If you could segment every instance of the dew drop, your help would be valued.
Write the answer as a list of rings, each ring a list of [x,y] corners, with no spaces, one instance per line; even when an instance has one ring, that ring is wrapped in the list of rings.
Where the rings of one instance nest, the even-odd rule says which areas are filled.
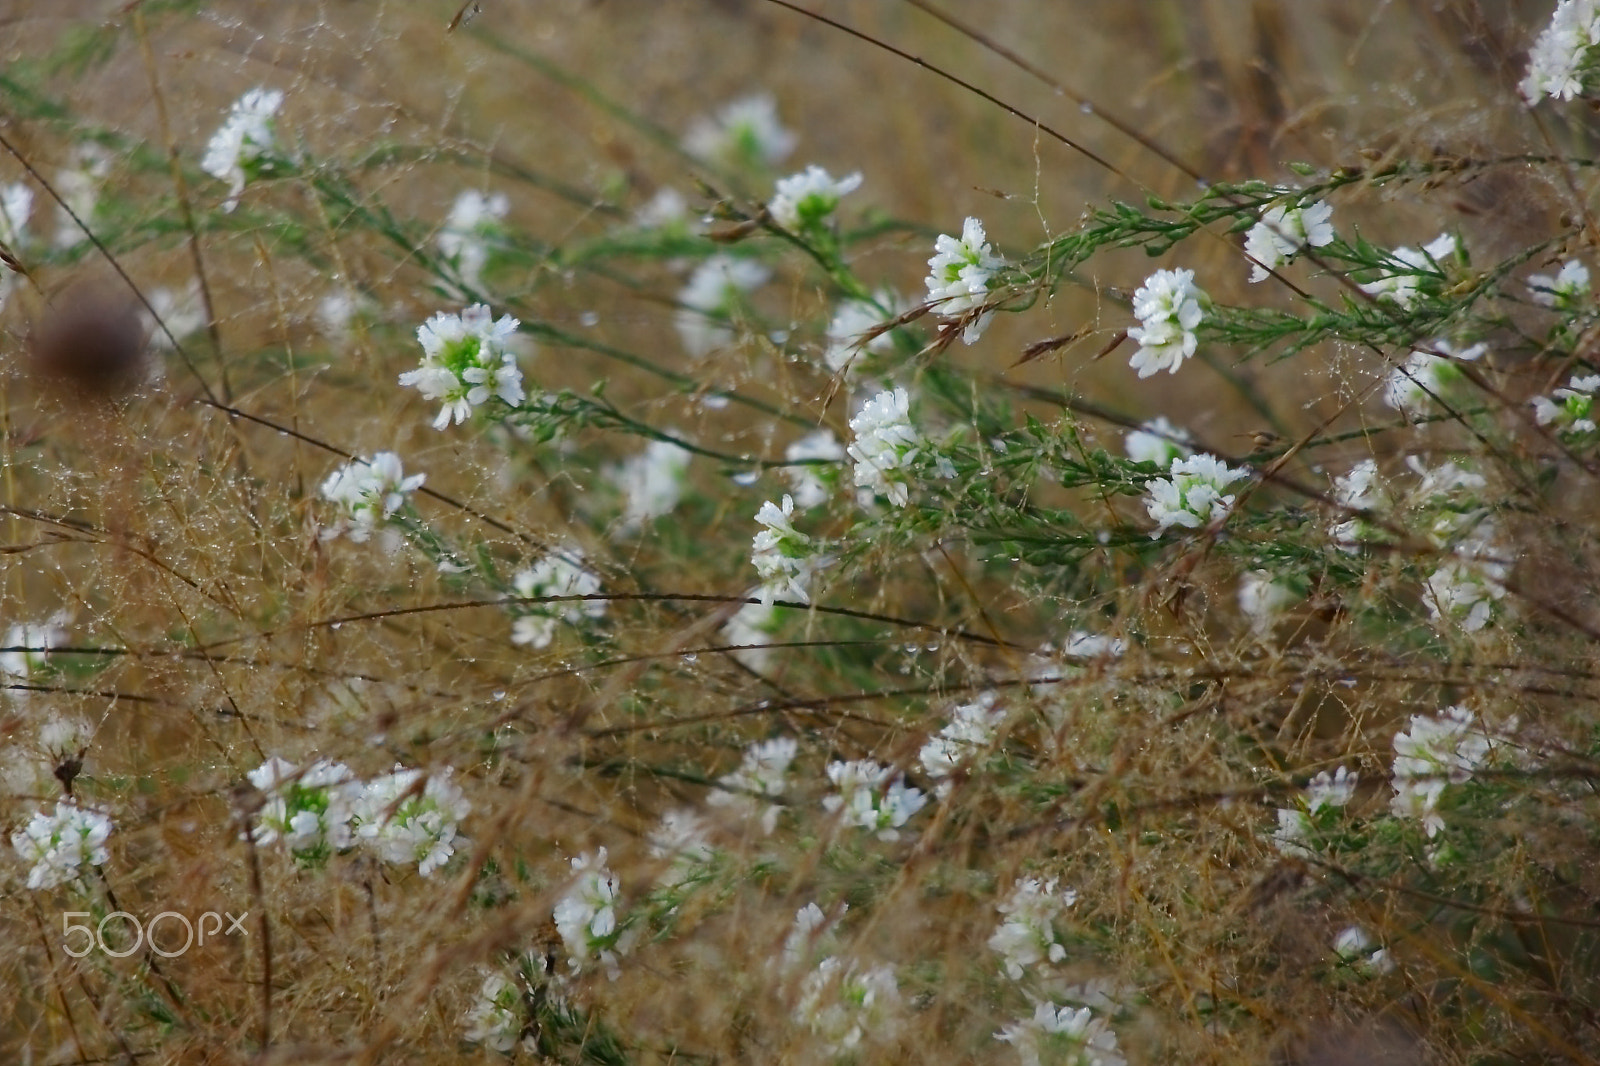
[[[600,316],[595,311],[585,311],[580,315],[579,320],[582,325],[586,327],[592,327],[597,325],[600,320]]]
[[[760,475],[759,471],[750,470],[752,471],[743,471],[731,475],[730,479],[737,485],[744,487],[750,486],[756,483],[759,479]]]
[[[1092,102],[1084,101],[1080,103],[1079,110],[1086,115],[1094,114],[1094,108]]]

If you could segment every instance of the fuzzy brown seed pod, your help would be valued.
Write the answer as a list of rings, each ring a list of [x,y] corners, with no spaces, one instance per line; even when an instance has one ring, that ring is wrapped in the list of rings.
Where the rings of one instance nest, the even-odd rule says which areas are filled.
[[[33,371],[48,380],[94,396],[117,396],[127,391],[144,379],[148,357],[148,335],[132,297],[106,282],[76,282],[59,291],[40,314],[29,337],[28,354]]]

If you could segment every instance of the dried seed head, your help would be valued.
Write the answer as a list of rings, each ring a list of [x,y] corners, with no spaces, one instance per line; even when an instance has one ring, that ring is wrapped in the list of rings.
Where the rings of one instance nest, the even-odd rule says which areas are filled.
[[[147,333],[132,298],[106,282],[79,282],[70,284],[55,295],[35,323],[29,341],[29,355],[34,373],[89,395],[114,396],[125,392],[142,380],[147,363]]]

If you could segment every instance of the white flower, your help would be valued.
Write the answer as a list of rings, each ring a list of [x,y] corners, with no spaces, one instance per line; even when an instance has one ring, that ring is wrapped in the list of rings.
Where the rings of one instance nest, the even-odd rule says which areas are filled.
[[[350,849],[354,842],[352,823],[363,788],[344,764],[319,760],[299,773],[291,763],[275,756],[247,775],[253,785],[268,795],[251,834],[256,845],[265,846],[282,839],[292,854],[309,861],[321,860],[333,852]]]
[[[1130,360],[1130,367],[1137,370],[1141,379],[1148,377],[1163,369],[1175,373],[1185,359],[1194,355],[1198,344],[1195,332],[1203,317],[1202,303],[1208,298],[1193,282],[1193,270],[1158,270],[1134,293],[1133,310],[1141,325],[1127,330],[1128,337],[1140,345]]]
[[[769,501],[764,502],[755,519],[765,527],[754,536],[752,546],[752,561],[762,581],[761,592],[763,605],[771,605],[775,597],[780,596],[809,604],[809,587],[814,574],[830,561],[814,548],[809,537],[795,529],[792,523],[794,504],[792,497],[785,495],[781,507]]]
[[[1336,478],[1333,485],[1335,502],[1352,510],[1377,512],[1385,508],[1389,502],[1378,478],[1377,465],[1373,459],[1367,459],[1359,463],[1346,474]],[[1353,551],[1359,543],[1375,538],[1382,532],[1365,518],[1354,516],[1335,523],[1331,532],[1335,542],[1342,550]]]
[[[712,805],[732,807],[751,814],[761,806],[758,797],[781,797],[787,788],[787,773],[799,747],[793,738],[781,737],[752,744],[744,753],[740,768],[719,778],[720,789],[713,790],[706,799]],[[770,834],[775,827],[781,808],[774,804],[766,806],[761,819],[764,832]]]
[[[703,260],[678,295],[681,308],[676,312],[674,321],[685,349],[693,356],[700,357],[731,342],[734,335],[727,323],[738,309],[742,295],[763,285],[770,278],[770,270],[753,261],[720,253]]]
[[[1504,597],[1506,590],[1503,581],[1509,568],[1503,564],[1471,557],[1451,561],[1433,572],[1427,580],[1424,599],[1433,620],[1453,622],[1467,632],[1475,632],[1484,628],[1491,620],[1496,602]]]
[[[1410,309],[1418,297],[1420,283],[1424,280],[1443,282],[1445,262],[1457,254],[1457,244],[1454,235],[1443,234],[1419,251],[1408,246],[1398,247],[1387,255],[1382,274],[1371,282],[1358,285],[1362,291],[1377,298],[1390,300],[1404,309]]]
[[[629,458],[608,472],[608,477],[623,493],[625,498],[623,530],[633,530],[656,518],[670,513],[677,505],[681,496],[684,478],[693,454],[672,441],[652,440],[644,451]]]
[[[466,1028],[466,1039],[502,1053],[510,1053],[516,1048],[523,1030],[523,997],[516,985],[499,974],[490,973],[485,976],[473,1006],[463,1016],[462,1021]]]
[[[649,837],[651,856],[660,859],[667,859],[668,863],[658,883],[670,889],[681,889],[704,875],[707,867],[714,857],[715,851],[710,841],[709,828],[703,819],[692,810],[680,809],[666,812]]]
[[[688,203],[682,194],[670,186],[661,186],[655,193],[652,198],[636,210],[633,217],[633,224],[642,230],[665,230],[689,227]]]
[[[988,946],[1002,956],[1004,970],[1012,980],[1021,980],[1026,971],[1043,963],[1058,963],[1066,958],[1065,947],[1058,941],[1053,922],[1077,901],[1077,893],[1070,888],[1058,890],[1057,881],[1026,878],[1017,882],[1008,896],[997,908],[1006,917],[988,941]]]
[[[1430,403],[1436,398],[1445,398],[1446,394],[1463,376],[1456,363],[1476,361],[1486,352],[1487,346],[1481,343],[1459,352],[1443,339],[1436,339],[1429,346],[1429,350],[1413,350],[1405,363],[1393,369],[1386,380],[1385,403],[1413,419],[1426,413]]]
[[[766,94],[756,94],[730,102],[720,109],[714,118],[700,117],[691,123],[683,142],[685,151],[696,158],[731,165],[773,165],[789,155],[797,142],[796,136],[779,123],[773,98]]]
[[[772,649],[764,645],[770,643],[777,626],[778,609],[774,606],[760,603],[746,603],[727,620],[722,629],[722,638],[728,646],[739,649],[733,653],[737,660],[755,672],[765,672],[771,664]]]
[[[11,650],[0,652],[0,675],[24,681],[47,665],[50,650],[66,642],[68,634],[64,628],[52,621],[48,623],[27,623],[10,625],[6,633],[3,646]]]
[[[825,1042],[829,1051],[836,1056],[846,1055],[867,1039],[888,1041],[898,1029],[897,1015],[901,1001],[893,969],[887,966],[864,968],[836,957],[825,958],[802,982],[796,1013],[799,1021]]]
[[[546,597],[585,597],[597,595],[601,589],[601,579],[583,566],[584,554],[579,548],[565,548],[548,554],[533,566],[517,573],[512,580],[512,586],[517,596],[530,599]],[[550,644],[560,620],[576,626],[588,618],[599,618],[605,615],[608,606],[604,599],[559,600],[546,604],[523,604],[514,606],[513,643],[542,649]]]
[[[1590,272],[1580,260],[1570,260],[1565,262],[1555,277],[1541,274],[1529,276],[1526,284],[1534,301],[1542,306],[1565,310],[1571,310],[1581,306],[1590,289]]]
[[[830,920],[814,901],[797,911],[794,921],[786,938],[778,965],[783,972],[790,972],[819,955],[825,953],[824,946],[833,939],[827,935],[849,909],[847,902],[839,904],[837,913]]]
[[[1188,431],[1172,424],[1163,416],[1143,423],[1139,429],[1129,431],[1126,435],[1124,445],[1125,451],[1130,460],[1137,463],[1148,462],[1155,464],[1159,469],[1168,469],[1174,459],[1185,458],[1193,453],[1192,438]]]
[[[279,160],[274,118],[284,99],[283,91],[258,88],[248,92],[233,104],[229,117],[210,140],[201,165],[206,173],[230,185],[230,195],[224,206],[225,212],[236,208],[239,196],[248,181],[268,174]]]
[[[503,222],[509,210],[509,200],[504,193],[488,195],[469,189],[459,194],[443,227],[436,237],[436,243],[443,258],[454,267],[459,279],[468,290],[477,290],[481,284],[481,275],[490,254],[490,242],[503,234]]]
[[[1463,706],[1453,706],[1440,712],[1438,717],[1416,715],[1411,717],[1408,732],[1396,734],[1394,740],[1393,787],[1396,794],[1391,800],[1391,809],[1396,816],[1417,818],[1422,821],[1429,837],[1435,836],[1445,823],[1435,808],[1447,784],[1463,784],[1486,760],[1491,750],[1491,740],[1483,730],[1473,727],[1473,714]]]
[[[899,838],[898,829],[927,803],[927,798],[919,789],[905,784],[903,776],[890,766],[885,766],[869,760],[829,763],[827,775],[837,791],[822,801],[826,811],[841,814],[843,824],[874,830],[881,841],[892,842]]]
[[[1352,965],[1370,975],[1379,975],[1392,972],[1396,965],[1386,948],[1374,950],[1375,944],[1365,930],[1358,926],[1351,926],[1343,930],[1336,938],[1333,946],[1336,956],[1343,962]]]
[[[784,476],[788,480],[796,506],[807,509],[823,504],[832,496],[839,479],[839,465],[848,455],[831,430],[821,429],[790,444],[784,453],[787,462],[799,464],[783,468]],[[823,460],[827,462],[801,463],[802,460]]]
[[[31,215],[34,194],[30,186],[22,182],[0,185],[0,244],[14,253],[26,242],[25,227]]]
[[[206,327],[207,321],[204,298],[198,280],[192,279],[180,293],[165,287],[155,288],[150,294],[150,303],[156,317],[152,320],[148,311],[140,311],[141,318],[151,330],[152,342],[158,349],[169,350],[173,349],[173,338],[180,342]],[[166,325],[164,330],[156,327],[156,320]]]
[[[794,231],[823,224],[836,209],[841,198],[859,187],[863,179],[860,172],[835,180],[825,169],[811,164],[802,172],[777,180],[775,195],[767,207],[774,220],[783,228]]]
[[[991,251],[981,220],[969,216],[964,222],[962,235],[959,239],[942,234],[936,238],[934,256],[928,260],[929,274],[926,280],[927,300],[935,312],[949,319],[956,319],[982,307],[986,300],[992,275],[1005,266],[1005,260]],[[994,314],[991,310],[967,320],[961,339],[968,345],[975,343]]]
[[[1522,95],[1531,106],[1545,96],[1565,100],[1584,95],[1595,74],[1596,64],[1595,46],[1600,40],[1600,3],[1595,0],[1560,0],[1551,20],[1530,51],[1528,72],[1518,86]]]
[[[73,219],[73,214],[85,224],[92,224],[101,184],[110,170],[113,158],[104,148],[91,142],[78,145],[72,153],[72,166],[57,172],[54,188],[63,202],[56,207],[56,232],[52,242],[58,248],[71,248],[87,240],[83,229]],[[0,232],[5,224],[0,222]]]
[[[598,960],[613,981],[619,975],[617,952],[626,952],[626,944],[618,919],[617,909],[620,881],[606,865],[607,849],[602,847],[593,855],[587,852],[569,861],[575,879],[553,909],[553,919],[567,950],[569,968],[577,973],[592,959]]]
[[[947,725],[924,743],[919,753],[919,762],[928,776],[937,782],[936,793],[942,797],[949,794],[952,786],[949,778],[992,743],[997,729],[1006,717],[1007,709],[998,705],[998,694],[992,691],[984,691],[971,702],[956,706]]]
[[[50,716],[39,729],[38,748],[52,759],[58,761],[62,758],[76,755],[86,749],[93,739],[94,731],[88,721],[77,717],[66,717],[51,711]]]
[[[901,301],[890,291],[885,290],[876,294],[873,300],[847,299],[838,305],[826,331],[828,346],[824,354],[824,360],[831,371],[837,374],[848,374],[856,369],[860,355],[864,352],[882,352],[893,345],[893,330],[881,330],[885,322],[895,319],[903,309]]]
[[[24,228],[31,213],[33,198],[32,188],[23,183],[0,185],[0,246],[15,254],[20,252],[21,245],[25,242]],[[0,264],[0,310],[4,307],[17,275],[7,266]]]
[[[1306,246],[1323,247],[1335,238],[1330,222],[1331,206],[1322,200],[1312,204],[1293,207],[1278,205],[1268,208],[1246,236],[1245,251],[1254,261],[1249,281],[1253,283],[1265,279],[1270,271],[1291,259]]]
[[[459,314],[436,313],[416,330],[424,354],[419,368],[399,374],[400,386],[415,386],[426,400],[443,400],[443,405],[432,425],[441,431],[453,422],[463,423],[475,408],[496,397],[515,409],[526,399],[516,358],[508,346],[521,324],[508,314],[495,321],[488,306],[476,303]]]
[[[1253,632],[1259,637],[1269,635],[1281,614],[1291,605],[1302,598],[1299,591],[1267,570],[1257,569],[1242,575],[1237,593],[1240,609],[1250,621]]]
[[[31,865],[26,886],[31,889],[47,889],[81,880],[85,872],[82,868],[85,864],[98,866],[108,861],[109,853],[105,843],[112,828],[110,820],[102,814],[81,808],[71,803],[56,803],[54,815],[40,811],[35,813],[26,826],[11,835],[13,850],[22,861]]]
[[[1359,777],[1340,766],[1332,777],[1325,771],[1318,773],[1309,783],[1301,805],[1293,808],[1280,808],[1277,812],[1279,827],[1274,836],[1274,845],[1285,854],[1307,857],[1312,853],[1300,843],[1310,835],[1314,821],[1321,823],[1323,811],[1346,806],[1353,795]]]
[[[1185,459],[1174,459],[1170,467],[1168,478],[1151,480],[1147,485],[1149,496],[1146,505],[1149,516],[1159,524],[1151,537],[1158,537],[1174,525],[1192,529],[1225,518],[1236,497],[1223,492],[1232,484],[1249,476],[1248,469],[1230,467],[1213,455],[1202,453]]]
[[[1088,1007],[1058,1006],[1049,1000],[1036,1003],[1033,1017],[1006,1026],[995,1034],[996,1039],[1013,1044],[1025,1066],[1126,1066],[1113,1031]]]
[[[322,536],[329,539],[347,531],[351,540],[359,543],[368,540],[372,533],[405,504],[406,498],[424,482],[425,474],[405,476],[398,456],[392,452],[379,452],[370,459],[357,459],[332,472],[321,486],[321,496],[341,507],[344,513],[337,524],[324,530]]]
[[[1600,390],[1600,374],[1584,376],[1572,376],[1566,387],[1556,389],[1551,398],[1537,397],[1532,400],[1537,424],[1555,427],[1557,433],[1564,437],[1579,437],[1595,433],[1597,427],[1593,408],[1596,390]]]
[[[849,423],[855,438],[846,451],[854,461],[854,484],[885,496],[897,505],[906,506],[909,501],[909,471],[926,444],[909,420],[909,395],[903,386],[891,391],[882,391],[866,402],[861,410]]]
[[[358,836],[385,861],[398,864],[416,863],[422,876],[428,876],[450,858],[459,842],[459,824],[471,812],[471,803],[450,779],[453,769],[427,773],[425,783],[418,787],[425,771],[397,766],[393,772],[367,783],[357,802]]]

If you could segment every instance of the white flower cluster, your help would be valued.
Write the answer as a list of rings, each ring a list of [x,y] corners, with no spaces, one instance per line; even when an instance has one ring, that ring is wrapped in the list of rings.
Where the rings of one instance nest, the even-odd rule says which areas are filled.
[[[1443,339],[1436,339],[1426,349],[1413,350],[1405,362],[1391,370],[1385,385],[1385,403],[1413,419],[1425,416],[1432,401],[1448,399],[1448,393],[1464,378],[1457,364],[1476,361],[1486,353],[1487,346],[1480,343],[1459,352]]]
[[[800,464],[784,467],[784,475],[789,484],[797,507],[809,510],[828,501],[838,486],[840,470],[839,465],[847,456],[846,450],[830,430],[821,429],[790,444],[785,451],[785,461]],[[803,459],[824,461],[802,463]]]
[[[1268,636],[1285,610],[1302,598],[1302,593],[1288,580],[1266,569],[1256,569],[1241,575],[1237,596],[1241,612],[1249,619],[1253,633],[1258,637]]]
[[[1332,207],[1323,200],[1308,205],[1292,206],[1278,205],[1268,208],[1246,235],[1245,250],[1254,262],[1249,281],[1255,283],[1265,279],[1271,270],[1288,261],[1306,247],[1322,247],[1332,242],[1334,234],[1330,221]]]
[[[462,1021],[466,1028],[465,1039],[498,1052],[509,1053],[516,1049],[524,1028],[524,1004],[522,992],[514,983],[498,973],[490,973],[485,975],[473,1006],[464,1014]]]
[[[908,394],[904,387],[897,387],[892,391],[883,391],[868,400],[848,424],[855,438],[846,451],[854,463],[854,484],[886,497],[900,507],[909,504],[909,472],[924,449],[926,443],[910,422]]]
[[[859,187],[863,180],[860,171],[837,180],[819,165],[809,165],[805,171],[777,180],[775,195],[767,207],[774,220],[785,229],[796,231],[824,225],[837,208],[841,198]]]
[[[1526,283],[1533,300],[1540,305],[1563,311],[1576,310],[1584,304],[1590,289],[1591,280],[1588,268],[1580,260],[1568,260],[1554,276],[1538,274],[1529,276]]]
[[[766,834],[773,832],[781,808],[775,804],[762,805],[760,799],[781,797],[787,789],[787,772],[798,751],[798,744],[793,738],[782,737],[754,743],[744,752],[740,768],[718,779],[723,788],[714,790],[708,795],[708,803],[733,808],[746,815],[752,815],[761,808],[761,825]]]
[[[47,889],[70,883],[82,884],[85,864],[97,866],[108,861],[109,853],[105,845],[112,828],[112,822],[104,815],[69,802],[55,804],[54,814],[37,811],[25,826],[11,835],[11,845],[20,860],[30,865],[26,886],[31,889]]]
[[[18,253],[26,238],[25,227],[31,214],[33,199],[32,189],[23,182],[0,185],[0,244],[14,254]],[[0,309],[3,309],[18,276],[7,266],[0,264]]]
[[[1125,1066],[1125,1060],[1119,1050],[1115,1032],[1088,1007],[1058,1006],[1052,1001],[1036,1002],[1034,1013],[1031,1017],[1006,1026],[995,1034],[996,1039],[1013,1044],[1024,1066]]]
[[[1175,426],[1163,416],[1142,424],[1139,429],[1129,431],[1125,438],[1124,448],[1129,459],[1137,463],[1150,462],[1160,469],[1168,469],[1173,461],[1193,454],[1192,437],[1185,429]]]
[[[87,239],[83,230],[73,219],[73,215],[86,224],[93,223],[101,187],[112,165],[112,155],[97,143],[89,142],[76,146],[72,153],[72,165],[57,172],[54,186],[63,203],[56,205],[56,230],[53,240],[55,247],[64,249],[74,247]],[[0,221],[0,233],[5,224]]]
[[[632,456],[608,472],[609,479],[622,491],[625,500],[622,527],[623,532],[635,530],[644,524],[673,511],[681,498],[684,480],[692,457],[692,452],[671,441],[652,440],[641,453]]]
[[[701,817],[688,808],[667,811],[649,837],[650,853],[654,858],[667,860],[667,866],[657,882],[668,890],[680,890],[703,878],[716,853],[710,839],[710,829]]]
[[[1447,462],[1429,470],[1414,456],[1408,458],[1408,465],[1422,477],[1413,494],[1430,541],[1441,548],[1448,548],[1453,557],[1427,578],[1423,599],[1433,619],[1472,633],[1482,629],[1491,621],[1497,602],[1505,596],[1505,581],[1509,573],[1508,551],[1503,545],[1494,519],[1476,498],[1488,485],[1483,477]]]
[[[1333,946],[1335,955],[1344,963],[1369,976],[1376,976],[1392,972],[1397,966],[1387,949],[1377,948],[1368,933],[1360,926],[1351,926],[1338,933]]]
[[[1025,878],[1017,882],[1005,900],[996,905],[1005,918],[988,941],[988,946],[1001,955],[1005,972],[1014,981],[1022,980],[1026,972],[1045,963],[1058,963],[1066,958],[1065,947],[1058,941],[1054,921],[1077,902],[1077,893],[1070,888],[1059,889],[1056,879]]]
[[[451,780],[452,768],[430,773],[396,766],[393,772],[366,783],[356,804],[357,835],[361,841],[385,861],[396,864],[416,863],[420,874],[428,877],[451,857],[458,842],[459,823],[471,812],[471,803]]]
[[[714,117],[699,117],[690,124],[683,141],[685,151],[696,158],[726,165],[773,165],[789,155],[797,143],[796,136],[782,126],[778,120],[775,101],[768,94],[756,94],[733,101],[722,107]]]
[[[785,973],[793,972],[803,965],[809,965],[812,960],[828,955],[834,939],[830,934],[849,908],[848,903],[840,903],[836,914],[831,919],[813,902],[798,910],[777,962],[778,968]]]
[[[1151,480],[1147,485],[1149,496],[1145,505],[1151,518],[1158,524],[1151,538],[1159,537],[1173,526],[1193,529],[1225,518],[1236,497],[1224,491],[1234,483],[1249,476],[1248,469],[1230,467],[1214,456],[1203,453],[1184,459],[1174,459],[1169,469],[1169,477]]]
[[[972,701],[955,707],[947,725],[924,743],[919,753],[919,761],[925,773],[936,782],[935,793],[942,799],[953,789],[952,777],[989,747],[1007,714],[1007,708],[998,705],[998,693],[985,690]]]
[[[745,603],[725,623],[722,630],[722,638],[729,647],[740,649],[732,653],[736,659],[750,669],[763,673],[771,664],[773,649],[765,646],[771,642],[779,624],[777,607],[760,603]],[[758,595],[762,590],[758,587],[749,594]]]
[[[1380,275],[1374,281],[1358,285],[1362,291],[1376,298],[1388,300],[1407,310],[1413,306],[1421,293],[1421,282],[1440,283],[1445,279],[1444,264],[1457,254],[1457,242],[1453,235],[1443,234],[1420,250],[1407,246],[1401,246],[1388,253]]]
[[[734,334],[727,324],[739,307],[742,296],[766,283],[770,276],[769,269],[751,260],[720,253],[703,260],[678,295],[679,309],[675,315],[674,322],[684,347],[692,356],[701,357],[732,342]]]
[[[1194,283],[1194,271],[1186,269],[1159,270],[1147,278],[1134,295],[1133,310],[1141,325],[1128,329],[1128,337],[1140,346],[1130,360],[1130,367],[1138,371],[1141,380],[1165,369],[1174,374],[1185,359],[1194,355],[1199,341],[1195,331],[1204,317],[1203,304],[1208,298]]]
[[[6,744],[0,747],[0,791],[8,791],[16,795],[49,795],[62,787],[56,772],[65,762],[86,757],[95,735],[94,727],[84,719],[51,711],[39,725],[34,743],[28,745],[19,729],[11,733]],[[14,698],[26,693],[12,693]]]
[[[348,850],[354,845],[354,823],[363,788],[345,764],[319,760],[300,771],[292,763],[275,756],[247,775],[251,783],[268,797],[257,817],[251,837],[258,846],[267,846],[281,839],[295,858],[311,863],[322,861],[333,853]]]
[[[812,579],[816,572],[827,565],[830,560],[816,549],[809,536],[796,530],[792,522],[794,503],[793,498],[785,494],[781,507],[769,501],[764,502],[755,517],[764,528],[755,535],[752,546],[752,561],[762,581],[761,594],[763,605],[770,606],[775,597],[791,598],[801,603],[810,603],[809,590]]]
[[[1596,390],[1600,390],[1600,374],[1582,376],[1574,375],[1565,387],[1554,390],[1552,397],[1537,396],[1531,401],[1535,409],[1535,418],[1539,425],[1552,427],[1561,437],[1575,439],[1587,437],[1596,433],[1597,427],[1593,410]]]
[[[1529,70],[1519,85],[1523,97],[1531,106],[1545,96],[1563,100],[1585,95],[1600,67],[1600,58],[1595,49],[1600,42],[1600,0],[1560,0],[1550,22],[1535,43],[1529,55]]]
[[[1391,800],[1391,810],[1396,816],[1414,818],[1422,822],[1430,839],[1445,826],[1437,805],[1447,785],[1464,783],[1488,759],[1492,746],[1490,738],[1483,730],[1474,726],[1472,713],[1464,706],[1453,706],[1442,710],[1438,716],[1416,715],[1411,717],[1408,732],[1397,733],[1393,742],[1395,753],[1392,782],[1395,793]]]
[[[480,289],[483,270],[487,264],[493,240],[503,235],[503,222],[509,212],[509,200],[503,192],[490,195],[468,189],[458,195],[444,225],[436,237],[436,244],[444,260],[454,267],[457,276],[466,290]]]
[[[826,364],[834,374],[848,374],[856,370],[862,352],[882,352],[893,345],[893,330],[881,330],[884,323],[897,317],[904,309],[900,300],[891,290],[877,292],[872,300],[846,299],[838,305],[826,330],[828,345],[823,356]]]
[[[398,456],[392,452],[379,452],[370,459],[357,459],[332,472],[320,487],[323,498],[339,506],[343,513],[335,524],[322,530],[321,536],[326,540],[347,532],[352,542],[365,542],[405,504],[406,498],[424,482],[425,474],[405,476]]]
[[[508,314],[495,321],[489,308],[481,303],[466,308],[460,315],[438,312],[416,330],[424,353],[419,368],[399,374],[398,384],[405,387],[415,386],[425,399],[444,401],[433,423],[435,430],[466,421],[473,409],[496,396],[513,409],[520,406],[525,397],[515,356],[508,346],[521,324]]]
[[[840,814],[843,824],[873,830],[879,839],[889,843],[899,839],[899,828],[927,804],[927,797],[917,788],[906,784],[903,776],[894,767],[881,765],[870,759],[829,763],[826,773],[837,791],[822,800],[826,811]]]
[[[600,578],[583,566],[584,555],[580,548],[568,547],[547,554],[531,567],[520,571],[512,578],[512,587],[517,596],[530,599],[549,597],[595,597],[601,590]],[[511,639],[514,644],[545,648],[552,642],[559,622],[564,621],[576,627],[586,619],[598,619],[607,613],[607,602],[603,599],[569,599],[543,604],[521,604],[513,607],[514,620]]]
[[[1376,460],[1366,459],[1357,464],[1347,474],[1334,478],[1334,500],[1343,507],[1377,514],[1388,508],[1389,500],[1379,478]],[[1377,539],[1383,532],[1366,518],[1351,516],[1336,522],[1330,532],[1335,544],[1347,552],[1354,552],[1359,544]]]
[[[892,1039],[898,1030],[901,999],[893,968],[886,965],[869,967],[833,956],[824,959],[803,980],[796,1012],[799,1021],[822,1041],[832,1056],[846,1056],[868,1039],[885,1042]]]
[[[1298,856],[1311,854],[1302,842],[1311,838],[1313,831],[1324,826],[1324,812],[1339,810],[1347,805],[1353,796],[1359,776],[1340,765],[1332,776],[1324,770],[1313,778],[1305,791],[1301,805],[1291,808],[1279,808],[1277,812],[1278,828],[1274,836],[1274,845],[1283,853]]]
[[[575,880],[554,907],[553,920],[567,950],[569,969],[579,973],[592,960],[598,961],[612,981],[619,975],[618,954],[628,951],[629,943],[618,920],[617,909],[620,881],[606,865],[607,849],[601,846],[595,854],[585,852],[569,861]]]
[[[275,117],[284,100],[283,91],[258,88],[246,93],[233,104],[228,118],[210,140],[201,164],[206,173],[229,184],[230,194],[223,210],[231,212],[237,205],[238,199],[248,181],[268,175],[280,161],[275,129]]]
[[[987,297],[992,276],[1005,265],[1005,260],[991,251],[981,220],[969,216],[964,222],[962,236],[958,239],[942,233],[935,241],[935,255],[928,260],[927,301],[937,313],[949,319],[961,318],[982,307]],[[963,342],[970,345],[976,342],[994,314],[991,310],[966,320],[962,335]]]
[[[3,645],[8,650],[0,651],[0,676],[25,682],[35,673],[46,667],[51,650],[65,643],[68,634],[63,626],[54,620],[46,623],[25,623],[13,624],[7,629]]]

